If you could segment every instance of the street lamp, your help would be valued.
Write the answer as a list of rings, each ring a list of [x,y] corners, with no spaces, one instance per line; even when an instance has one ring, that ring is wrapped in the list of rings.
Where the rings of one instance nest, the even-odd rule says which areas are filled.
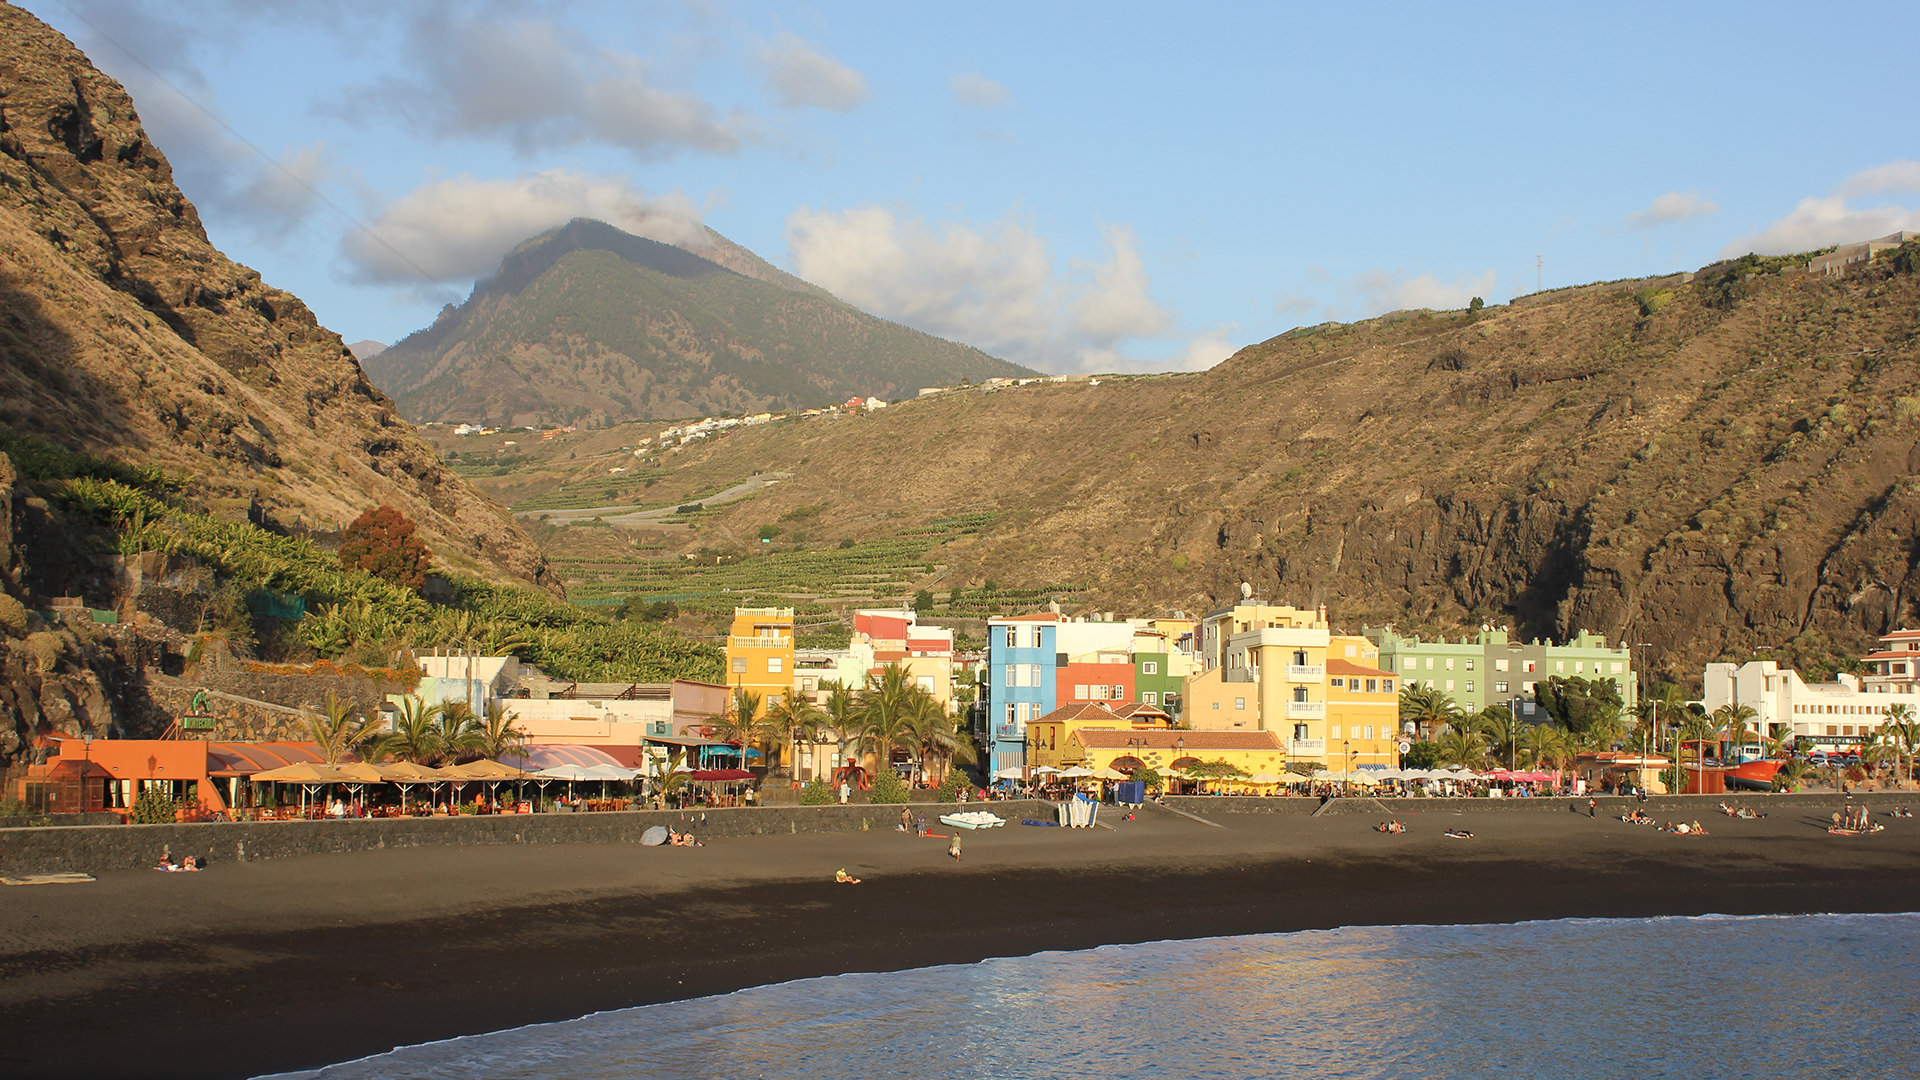
[[[81,813],[86,813],[90,811],[90,745],[93,739],[92,734],[83,735],[83,766],[81,783],[82,797]]]

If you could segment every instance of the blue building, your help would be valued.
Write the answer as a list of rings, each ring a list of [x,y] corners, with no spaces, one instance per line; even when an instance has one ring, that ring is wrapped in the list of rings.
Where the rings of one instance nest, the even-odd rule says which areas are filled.
[[[1056,706],[1056,669],[1059,664],[1057,632],[1061,617],[1053,612],[988,620],[988,672],[983,740],[989,749],[988,775],[1025,764],[1026,725],[1051,711]]]

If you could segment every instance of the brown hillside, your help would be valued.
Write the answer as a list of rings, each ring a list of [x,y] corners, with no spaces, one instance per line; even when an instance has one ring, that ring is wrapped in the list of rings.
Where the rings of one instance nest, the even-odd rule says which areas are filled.
[[[1785,658],[1822,656],[1915,617],[1920,499],[1920,395],[1915,382],[1920,280],[1886,260],[1847,279],[1811,279],[1780,260],[1708,269],[1695,282],[1632,292],[1636,285],[1546,296],[1480,313],[1421,313],[1293,332],[1246,349],[1208,373],[964,392],[897,405],[873,416],[757,428],[666,458],[686,490],[776,468],[794,478],[715,517],[715,527],[739,536],[793,508],[828,503],[821,525],[850,534],[962,511],[1001,511],[992,529],[936,553],[951,569],[933,586],[1084,584],[1097,608],[1200,610],[1234,595],[1243,579],[1277,600],[1329,604],[1343,626],[1386,622],[1431,632],[1502,621],[1527,634],[1564,636],[1582,627],[1652,644],[1655,664],[1696,680],[1702,659],[1772,648]]]
[[[367,380],[337,335],[320,326],[302,302],[227,259],[210,244],[195,210],[173,183],[167,160],[147,139],[128,95],[61,36],[16,7],[0,6],[0,423],[85,451],[156,465],[195,478],[191,494],[219,513],[247,514],[275,526],[333,532],[371,505],[388,502],[415,518],[441,561],[469,572],[559,587],[542,557],[500,508],[446,469]]]

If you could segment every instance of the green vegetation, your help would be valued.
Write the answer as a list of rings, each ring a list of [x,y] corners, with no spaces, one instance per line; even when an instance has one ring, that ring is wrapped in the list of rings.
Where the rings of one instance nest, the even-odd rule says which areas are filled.
[[[413,590],[421,589],[432,565],[431,554],[418,536],[415,523],[390,506],[382,506],[362,513],[345,529],[338,555],[342,566],[363,571],[391,584]]]
[[[81,471],[47,489],[75,517],[107,528],[123,555],[158,549],[190,557],[212,569],[242,602],[234,611],[217,614],[229,636],[247,624],[238,611],[249,591],[264,588],[303,598],[309,615],[298,623],[293,639],[320,655],[383,658],[395,649],[468,641],[494,651],[511,651],[561,679],[659,681],[680,677],[717,681],[723,668],[720,651],[643,623],[614,621],[531,590],[503,586],[457,575],[449,576],[450,595],[444,603],[430,603],[414,591],[341,563],[304,539],[278,536],[250,525],[222,520],[173,503],[165,482],[139,486]]]
[[[876,804],[898,804],[907,802],[911,791],[905,782],[889,769],[883,768],[875,775],[869,793],[869,802]]]

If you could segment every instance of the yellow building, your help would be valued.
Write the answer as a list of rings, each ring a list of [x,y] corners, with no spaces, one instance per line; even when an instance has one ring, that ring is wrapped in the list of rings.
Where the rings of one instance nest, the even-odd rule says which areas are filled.
[[[1197,730],[1236,731],[1271,731],[1279,736],[1290,759],[1328,764],[1326,665],[1331,637],[1324,608],[1311,610],[1249,602],[1206,615],[1199,628],[1202,671],[1187,679],[1182,720]]]
[[[1163,775],[1205,761],[1225,760],[1251,776],[1263,773],[1282,777],[1288,758],[1280,739],[1271,731],[1209,731],[1154,729],[1122,730],[1091,728],[1075,731],[1067,743],[1071,749],[1061,758],[1067,767],[1078,765],[1096,772],[1109,767],[1125,773],[1142,766],[1156,769]]]
[[[1027,734],[1027,762],[1032,767],[1050,766],[1062,769],[1080,758],[1081,752],[1071,740],[1075,733],[1091,729],[1101,729],[1125,732],[1152,730],[1166,731],[1171,729],[1170,717],[1161,710],[1134,706],[1131,715],[1124,715],[1098,703],[1071,703],[1028,723]]]
[[[1370,767],[1396,768],[1399,763],[1397,746],[1399,714],[1396,678],[1391,672],[1336,656],[1328,660],[1327,719],[1327,766],[1334,771],[1349,772]]]
[[[730,688],[746,691],[760,697],[762,713],[769,706],[785,699],[793,692],[795,684],[795,657],[794,614],[792,608],[736,608],[727,641],[727,683]]]

